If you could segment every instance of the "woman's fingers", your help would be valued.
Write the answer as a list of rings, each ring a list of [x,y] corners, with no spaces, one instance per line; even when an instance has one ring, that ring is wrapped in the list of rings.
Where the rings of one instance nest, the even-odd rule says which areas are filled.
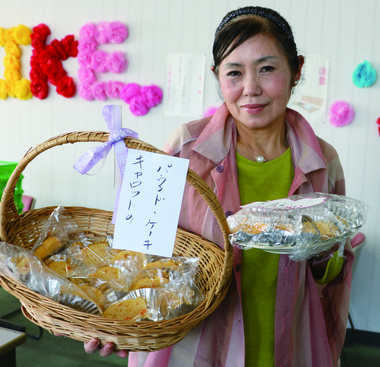
[[[91,354],[95,353],[98,349],[99,351],[99,355],[102,357],[107,357],[114,353],[119,357],[122,358],[126,358],[128,355],[128,351],[123,350],[114,352],[115,346],[114,344],[110,342],[106,343],[103,347],[100,347],[100,340],[96,338],[95,338],[84,344],[84,348],[86,353]]]
[[[128,356],[128,351],[124,350],[120,350],[122,351],[116,351],[115,353],[118,357],[123,358],[127,358]]]
[[[106,357],[111,355],[114,351],[114,344],[109,342],[104,345],[104,346],[99,349],[99,355],[102,357]]]
[[[84,343],[84,348],[86,353],[91,354],[95,353],[97,351],[100,344],[100,340],[96,338],[93,339],[86,343]]]

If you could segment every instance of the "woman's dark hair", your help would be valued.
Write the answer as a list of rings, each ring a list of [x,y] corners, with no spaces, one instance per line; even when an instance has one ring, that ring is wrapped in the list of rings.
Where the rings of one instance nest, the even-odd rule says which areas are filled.
[[[285,56],[293,76],[299,71],[299,62],[297,50],[292,31],[288,23],[282,16],[272,9],[259,7],[245,7],[229,12],[223,19],[216,31],[213,48],[213,57],[214,59],[213,70],[216,75],[218,74],[218,69],[222,61],[235,49],[244,42],[250,38],[257,35],[264,35],[273,38],[279,48]]]

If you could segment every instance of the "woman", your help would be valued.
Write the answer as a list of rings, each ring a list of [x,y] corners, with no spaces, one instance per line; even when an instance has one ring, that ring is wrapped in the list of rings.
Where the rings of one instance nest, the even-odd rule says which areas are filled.
[[[236,212],[243,203],[276,199],[298,193],[323,192],[345,195],[343,172],[335,149],[315,135],[311,127],[301,115],[287,108],[292,89],[298,84],[304,59],[298,55],[290,26],[278,13],[270,9],[258,7],[245,7],[227,14],[216,31],[213,49],[214,62],[212,69],[219,82],[225,102],[214,115],[182,126],[175,132],[165,148],[170,154],[190,159],[190,168],[197,172],[215,191],[227,215]],[[351,275],[352,249],[347,242],[343,258],[329,252],[308,261],[294,262],[286,255],[271,254],[258,250],[242,251],[234,247],[234,278],[226,297],[215,312],[176,345],[154,353],[130,353],[128,366],[285,366],[320,367],[337,366],[344,339],[348,310]],[[193,188],[187,186],[181,211],[180,226],[205,237],[222,246],[223,242],[220,230],[210,210]],[[99,346],[94,339],[84,347],[91,354]],[[99,351],[103,355],[110,355],[113,346],[109,343]]]

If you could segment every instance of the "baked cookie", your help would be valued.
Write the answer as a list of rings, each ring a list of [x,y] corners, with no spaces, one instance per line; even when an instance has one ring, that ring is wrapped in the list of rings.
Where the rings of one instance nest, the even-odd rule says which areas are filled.
[[[87,266],[92,267],[100,267],[104,265],[106,260],[110,257],[110,248],[109,244],[107,240],[100,240],[87,246],[81,249],[81,259]]]
[[[58,274],[66,278],[70,277],[69,276],[69,273],[71,269],[68,264],[64,261],[54,261],[48,264],[48,266],[49,268]]]
[[[156,276],[152,278],[148,277],[141,277],[140,279],[132,281],[132,286],[131,284],[130,290],[135,290],[145,288],[153,288],[160,287],[170,282],[168,278]]]
[[[168,259],[164,259],[156,261],[146,264],[146,265],[143,270],[148,269],[161,269],[166,271],[170,270],[172,271],[177,270],[177,271],[183,266],[182,262],[178,260]]]
[[[93,274],[92,272],[91,276],[104,281],[119,280],[121,275],[121,273],[119,269],[115,267],[109,266],[104,266],[100,268],[98,268]]]
[[[232,229],[231,228],[231,233],[243,232],[246,233],[253,234],[257,234],[265,231],[267,226],[267,224],[260,223],[258,222],[252,223],[247,219],[249,218],[244,218],[244,220],[238,224]]]
[[[145,317],[147,312],[147,306],[145,301],[141,298],[131,299],[123,300],[114,304],[105,310],[103,316],[107,318],[118,320],[137,320]]]
[[[76,285],[85,292],[88,296],[88,297],[92,299],[103,309],[106,301],[106,297],[100,290],[93,286],[91,286],[87,284],[78,284],[80,285]]]
[[[144,267],[144,266],[146,262],[146,255],[142,253],[132,251],[128,250],[116,250],[114,251],[119,251],[112,257],[111,262],[114,263],[124,263],[129,266],[127,267],[133,270],[139,270]]]
[[[53,236],[45,239],[40,246],[38,246],[34,253],[34,255],[40,259],[40,260],[45,261],[47,258],[61,250],[63,246],[59,238]]]
[[[324,240],[331,238],[340,236],[341,234],[340,230],[336,224],[329,220],[325,221],[321,220],[319,221],[315,221],[314,224],[317,228],[319,231],[321,235],[321,239]]]

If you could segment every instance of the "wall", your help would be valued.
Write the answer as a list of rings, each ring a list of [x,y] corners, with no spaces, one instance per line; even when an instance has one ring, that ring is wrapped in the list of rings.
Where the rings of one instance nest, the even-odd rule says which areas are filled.
[[[379,115],[380,80],[371,88],[359,89],[352,84],[351,75],[358,63],[368,60],[380,73],[380,24],[376,18],[380,11],[380,3],[376,0],[348,1],[340,0],[269,0],[255,1],[257,5],[269,6],[279,11],[292,25],[300,52],[307,56],[313,54],[328,55],[330,60],[328,103],[341,99],[352,102],[356,111],[356,118],[350,126],[334,128],[327,122],[314,123],[313,127],[320,136],[335,146],[339,153],[345,171],[348,195],[366,202],[369,206],[368,220],[362,231],[367,235],[367,244],[362,252],[354,278],[352,291],[351,314],[356,327],[362,330],[380,332],[380,317],[378,311],[380,296],[377,286],[380,280],[379,255],[380,228],[378,224],[380,212],[380,172],[378,160],[380,155],[380,139],[375,122]],[[10,1],[0,0],[0,27],[7,28],[21,24],[32,28],[41,23],[47,24],[53,33],[48,40],[64,38],[68,33],[79,37],[79,28],[86,23],[119,20],[129,25],[130,37],[117,48],[128,53],[129,69],[118,79],[126,82],[134,82],[144,85],[153,83],[165,88],[166,56],[172,53],[206,55],[204,107],[220,103],[215,82],[209,70],[213,34],[221,19],[228,10],[247,4],[243,1],[211,0],[138,0],[84,0],[78,1],[16,0]],[[73,131],[106,130],[106,125],[100,113],[106,102],[86,102],[78,96],[69,99],[59,96],[51,86],[49,97],[43,101],[35,98],[26,101],[10,98],[0,102],[0,160],[19,161],[29,148],[59,134]],[[41,155],[25,169],[23,185],[25,192],[37,198],[36,206],[59,205],[79,205],[112,210],[115,196],[113,185],[113,159],[111,154],[102,169],[92,176],[82,176],[72,169],[73,162],[92,145],[83,143],[57,148]],[[180,124],[200,116],[165,116],[163,104],[152,109],[145,117],[134,117],[122,101],[111,101],[107,103],[123,104],[123,125],[140,133],[140,139],[161,148],[171,132]],[[31,46],[22,48],[23,77],[29,78]],[[65,68],[77,82],[78,61],[74,57],[64,62]]]

